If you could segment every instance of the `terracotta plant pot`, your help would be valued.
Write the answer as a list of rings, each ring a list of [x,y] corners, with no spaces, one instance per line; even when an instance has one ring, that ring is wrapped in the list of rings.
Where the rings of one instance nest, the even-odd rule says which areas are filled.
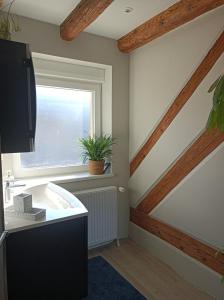
[[[98,161],[89,160],[88,164],[89,172],[92,175],[99,175],[103,174],[104,168],[104,160]]]

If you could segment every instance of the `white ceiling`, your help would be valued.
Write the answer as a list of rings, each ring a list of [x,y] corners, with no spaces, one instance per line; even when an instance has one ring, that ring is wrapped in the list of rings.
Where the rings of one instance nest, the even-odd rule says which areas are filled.
[[[115,0],[85,31],[96,34],[116,39],[124,35],[136,27],[168,7],[179,0]],[[76,6],[81,1],[79,0],[15,0],[12,11],[16,14],[54,24],[60,25],[66,17]],[[124,12],[126,7],[132,7],[133,11],[128,14]],[[5,0],[5,4],[11,0]]]

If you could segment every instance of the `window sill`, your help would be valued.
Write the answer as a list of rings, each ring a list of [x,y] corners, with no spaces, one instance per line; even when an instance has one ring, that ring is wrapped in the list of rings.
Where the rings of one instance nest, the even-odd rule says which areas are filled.
[[[35,177],[23,179],[16,179],[16,183],[19,184],[25,184],[23,183],[32,184],[39,184],[43,183],[50,182],[57,184],[69,183],[76,182],[93,180],[110,178],[116,176],[112,173],[99,175],[91,175],[87,172],[80,172],[80,173],[69,175],[41,177]]]

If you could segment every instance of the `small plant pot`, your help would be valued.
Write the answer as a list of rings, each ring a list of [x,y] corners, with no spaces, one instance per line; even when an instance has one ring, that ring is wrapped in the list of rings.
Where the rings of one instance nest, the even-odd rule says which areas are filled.
[[[88,164],[89,172],[92,175],[99,175],[103,174],[104,168],[104,160],[98,161],[89,160]]]

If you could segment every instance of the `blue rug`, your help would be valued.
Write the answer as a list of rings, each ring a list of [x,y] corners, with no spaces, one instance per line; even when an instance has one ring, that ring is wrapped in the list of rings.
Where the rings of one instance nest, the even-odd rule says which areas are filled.
[[[89,278],[88,291],[88,296],[85,300],[143,300],[147,299],[141,295],[135,288],[114,269],[106,260],[99,256],[90,259],[88,265],[89,269],[88,274]]]

